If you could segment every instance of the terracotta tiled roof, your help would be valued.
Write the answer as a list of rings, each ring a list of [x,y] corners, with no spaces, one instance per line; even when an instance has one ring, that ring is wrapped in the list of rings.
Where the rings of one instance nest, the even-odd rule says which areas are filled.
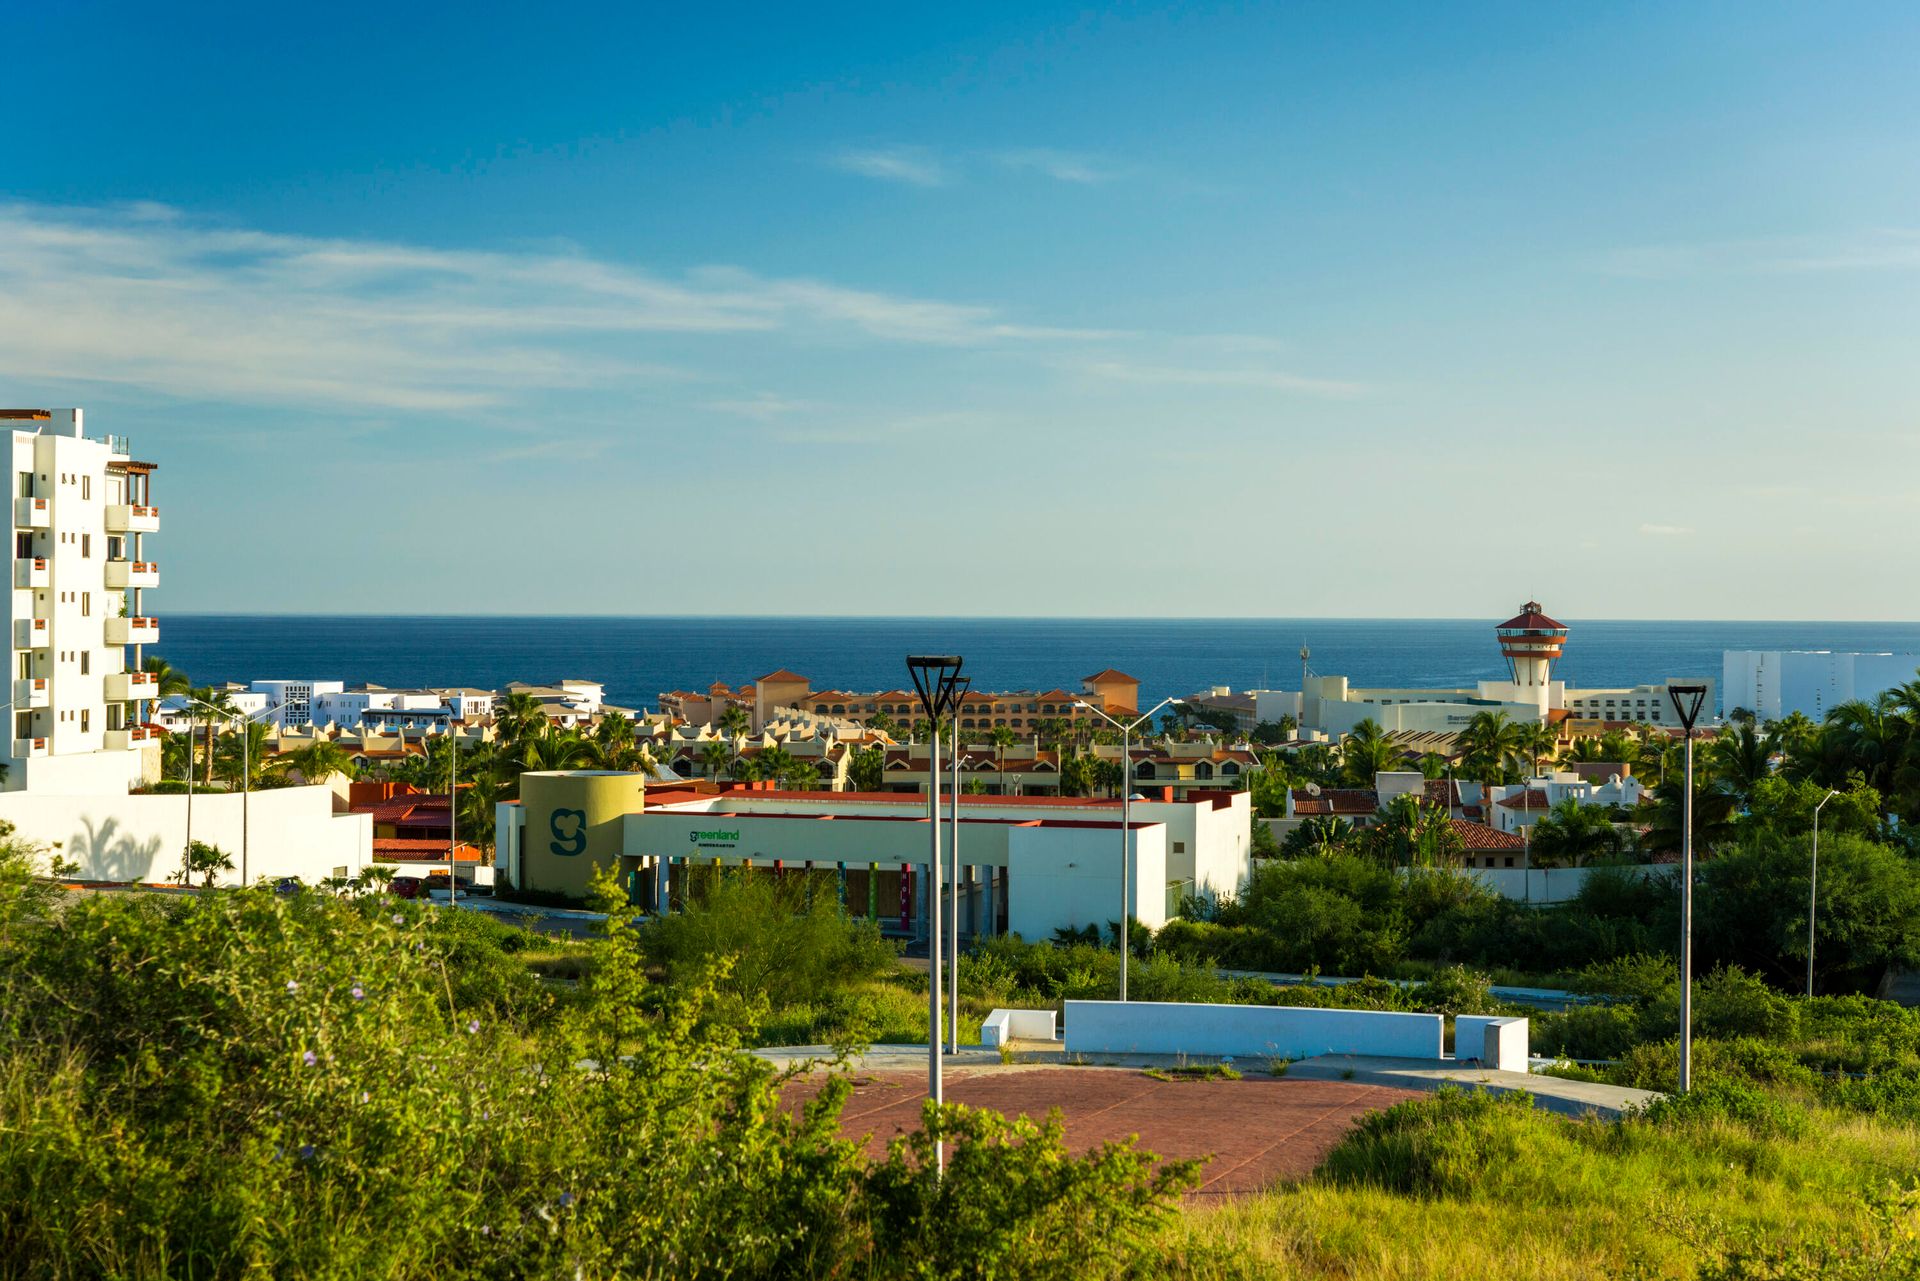
[[[1141,683],[1136,679],[1115,669],[1109,668],[1083,678],[1084,682],[1090,683],[1101,682],[1123,682],[1137,685]]]
[[[759,682],[774,682],[787,683],[794,682],[807,683],[807,678],[784,668],[758,678]]]
[[[1487,824],[1456,819],[1451,822],[1451,828],[1461,839],[1465,848],[1470,851],[1481,851],[1523,849],[1526,845],[1524,838],[1518,835],[1501,831]]]
[[[1294,808],[1296,815],[1373,815],[1379,808],[1378,792],[1372,789],[1321,789],[1317,797],[1304,789],[1293,789]]]
[[[376,837],[373,841],[373,854],[375,861],[445,861],[449,850],[445,840],[407,838],[386,838]],[[457,862],[479,862],[479,850],[470,844],[460,843],[457,848]]]
[[[1529,630],[1565,630],[1564,625],[1543,613],[1538,602],[1528,601],[1522,608],[1521,613],[1498,625],[1500,630],[1524,629]]]
[[[1524,794],[1503,799],[1497,803],[1503,808],[1513,810],[1527,810],[1544,811],[1551,808],[1547,795],[1539,789],[1530,789]]]

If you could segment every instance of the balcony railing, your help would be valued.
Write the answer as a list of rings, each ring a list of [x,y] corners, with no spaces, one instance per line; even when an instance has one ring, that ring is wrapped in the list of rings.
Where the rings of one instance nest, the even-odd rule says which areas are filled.
[[[105,696],[110,701],[121,702],[157,698],[157,676],[148,672],[118,672],[105,676]]]
[[[48,740],[42,736],[35,738],[16,738],[13,743],[13,754],[14,758],[43,757],[48,754]]]
[[[49,701],[48,678],[19,678],[13,682],[13,706],[18,709],[41,708],[47,706]]]
[[[22,618],[15,621],[14,648],[19,649],[35,649],[47,647],[50,643],[50,628],[48,620],[41,618]]]
[[[107,531],[111,533],[143,532],[157,532],[159,525],[159,512],[157,507],[127,504],[116,504],[105,507],[105,523]]]
[[[47,528],[51,522],[48,499],[33,497],[18,497],[15,501],[15,525],[19,528]]]
[[[105,623],[105,640],[108,645],[149,645],[157,642],[159,633],[157,620],[150,617],[133,616],[107,619]]]
[[[138,588],[150,588],[159,587],[157,562],[113,559],[105,563],[105,585],[111,589]]]
[[[145,726],[130,726],[118,729],[108,729],[104,735],[105,746],[110,750],[127,749],[158,738],[157,732]]]
[[[15,561],[14,586],[26,588],[44,588],[50,584],[50,575],[48,561],[44,558],[22,558]]]

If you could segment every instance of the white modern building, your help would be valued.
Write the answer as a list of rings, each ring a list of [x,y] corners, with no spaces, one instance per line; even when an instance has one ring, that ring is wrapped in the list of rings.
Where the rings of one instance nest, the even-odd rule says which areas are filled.
[[[334,816],[331,794],[322,788],[286,788],[269,796],[140,794],[136,789],[159,778],[159,729],[152,727],[157,682],[142,666],[161,631],[144,598],[159,582],[159,571],[145,540],[160,529],[151,494],[152,464],[132,459],[125,438],[88,435],[82,409],[0,409],[12,460],[13,545],[10,602],[10,696],[0,707],[10,714],[0,815],[21,838],[77,865],[80,878],[118,881],[163,881],[178,872],[188,838],[216,843],[238,860],[243,849],[262,854],[249,868],[251,876],[355,874],[368,861],[372,830],[364,816]]]
[[[727,789],[648,786],[638,774],[562,770],[522,775],[522,799],[497,807],[496,864],[517,887],[583,895],[593,866],[619,867],[636,902],[656,910],[677,900],[699,869],[720,866],[834,873],[845,905],[911,935],[925,930],[929,841],[925,798],[891,793],[781,792],[750,784]],[[1119,917],[1123,901],[1134,918],[1155,929],[1175,914],[1180,898],[1238,893],[1251,868],[1251,811],[1248,793],[1220,791],[1180,800],[1135,801],[1124,833],[1120,801],[1083,798],[962,796],[960,807],[960,899],[963,933],[1015,932],[1043,939],[1059,928],[1102,927]],[[1129,873],[1124,899],[1121,878],[1123,844]]]
[[[314,724],[315,698],[323,695],[340,693],[345,687],[342,681],[306,680],[253,680],[250,685],[251,692],[263,695],[267,710],[264,718],[281,728]]]
[[[1847,652],[1820,650],[1724,650],[1721,689],[1724,712],[1743,707],[1765,722],[1798,712],[1818,721],[1839,704],[1855,700],[1871,701],[1887,690],[1920,678],[1920,652]]]
[[[12,653],[5,785],[8,790],[79,793],[125,789],[143,777],[144,705],[154,695],[154,679],[140,670],[145,649],[158,640],[158,624],[144,613],[144,592],[158,585],[158,571],[143,540],[160,526],[149,494],[152,466],[131,460],[124,440],[87,436],[81,409],[0,410],[0,425],[10,429],[14,535],[8,628]]]

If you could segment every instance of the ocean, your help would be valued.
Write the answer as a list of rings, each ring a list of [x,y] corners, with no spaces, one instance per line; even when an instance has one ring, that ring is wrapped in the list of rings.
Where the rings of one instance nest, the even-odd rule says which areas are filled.
[[[876,690],[907,685],[903,657],[911,652],[959,653],[977,689],[1077,687],[1081,676],[1112,666],[1140,678],[1147,703],[1212,687],[1298,688],[1300,646],[1310,646],[1312,670],[1375,686],[1457,686],[1504,672],[1492,631],[1498,620],[1251,619],[1247,620],[826,618],[822,617],[608,617],[228,616],[168,614],[161,618],[162,643],[153,649],[200,683],[280,678],[334,679],[391,686],[462,685],[497,688],[513,680],[543,681],[573,677],[602,681],[615,704],[650,709],[663,689],[703,689],[718,678],[739,684],[784,666],[810,678],[816,689]],[[1578,686],[1618,686],[1676,676],[1720,677],[1722,650],[1754,648],[1920,651],[1920,623],[1564,620],[1571,634],[1556,675]]]

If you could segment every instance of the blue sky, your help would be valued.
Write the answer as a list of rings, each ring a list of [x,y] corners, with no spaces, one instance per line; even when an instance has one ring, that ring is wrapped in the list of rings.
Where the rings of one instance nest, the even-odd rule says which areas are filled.
[[[33,74],[0,115],[0,403],[75,405],[159,464],[168,610],[1497,617],[1531,593],[1567,617],[1912,618],[1920,538],[1920,11],[1906,5],[1318,5],[1149,8],[558,6],[69,4],[0,9],[0,39]]]

